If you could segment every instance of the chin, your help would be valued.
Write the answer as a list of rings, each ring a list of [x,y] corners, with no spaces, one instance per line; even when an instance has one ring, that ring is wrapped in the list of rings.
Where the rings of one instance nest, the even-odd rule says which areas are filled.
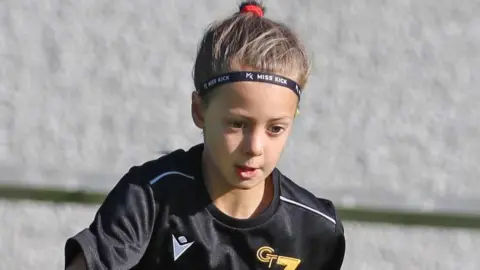
[[[249,190],[257,186],[258,184],[259,183],[251,184],[244,183],[240,183],[233,186],[237,189],[244,190]]]
[[[264,182],[265,181],[260,178],[257,178],[246,180],[238,178],[238,176],[234,179],[236,180],[235,183],[231,183],[234,188],[244,190],[248,190],[253,188]]]

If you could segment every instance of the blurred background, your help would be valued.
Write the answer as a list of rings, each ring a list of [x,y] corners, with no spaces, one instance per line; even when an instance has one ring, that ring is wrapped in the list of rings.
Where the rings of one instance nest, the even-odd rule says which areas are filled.
[[[306,44],[313,60],[313,72],[301,103],[301,114],[279,167],[287,175],[319,196],[329,198],[336,203],[344,220],[347,240],[347,253],[343,269],[421,270],[480,269],[480,92],[480,3],[476,0],[338,0],[282,1],[264,0],[268,17],[286,23],[299,33]],[[201,134],[190,119],[190,94],[194,90],[191,73],[197,45],[207,24],[236,12],[238,1],[67,0],[2,0],[0,4],[0,211],[2,226],[0,233],[0,269],[63,269],[63,249],[65,240],[90,224],[103,196],[129,168],[178,148],[187,148],[201,141]]]

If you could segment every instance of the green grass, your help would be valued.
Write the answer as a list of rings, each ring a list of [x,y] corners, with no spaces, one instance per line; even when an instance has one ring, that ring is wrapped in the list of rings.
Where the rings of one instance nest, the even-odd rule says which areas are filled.
[[[93,204],[98,204],[102,202],[105,198],[105,194],[101,193],[88,192],[82,191],[68,191],[56,189],[38,188],[22,187],[8,186],[4,185],[0,185],[0,198],[11,200],[33,200],[50,202],[59,203],[70,203]]]
[[[339,210],[341,218],[346,221],[351,221],[377,223],[385,223],[409,226],[423,226],[447,228],[457,228],[480,229],[480,216],[458,214],[454,213],[417,212],[410,212],[384,209],[380,210],[356,208],[341,208],[340,206]]]
[[[348,208],[338,207],[339,214],[343,221],[349,221],[375,223],[384,223],[408,226],[423,226],[449,228],[457,228],[480,229],[480,216],[455,214],[451,213],[402,212],[385,209],[380,209]],[[69,191],[54,189],[19,187],[0,185],[0,198],[11,200],[34,200],[58,203],[70,203],[93,204],[97,205],[101,203],[105,197],[105,194],[101,193],[77,191]]]

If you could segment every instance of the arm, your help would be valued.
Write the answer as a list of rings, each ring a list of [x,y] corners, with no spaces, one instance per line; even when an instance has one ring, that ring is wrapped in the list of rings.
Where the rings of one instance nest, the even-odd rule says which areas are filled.
[[[66,269],[67,270],[87,270],[86,261],[85,263],[85,258],[82,252],[81,252],[77,254],[70,264]]]
[[[153,230],[155,219],[158,209],[154,196],[148,181],[143,179],[141,167],[133,167],[119,182],[107,196],[97,212],[93,221],[90,226],[71,238],[67,240],[65,247],[65,269],[129,269],[135,266],[141,259],[147,247]]]

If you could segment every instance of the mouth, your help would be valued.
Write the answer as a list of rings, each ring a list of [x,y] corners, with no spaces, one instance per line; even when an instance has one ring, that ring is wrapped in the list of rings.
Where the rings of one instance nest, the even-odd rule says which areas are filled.
[[[246,166],[242,166],[236,165],[238,166],[235,166],[237,174],[243,179],[246,180],[251,179],[256,176],[259,170],[259,168]]]

